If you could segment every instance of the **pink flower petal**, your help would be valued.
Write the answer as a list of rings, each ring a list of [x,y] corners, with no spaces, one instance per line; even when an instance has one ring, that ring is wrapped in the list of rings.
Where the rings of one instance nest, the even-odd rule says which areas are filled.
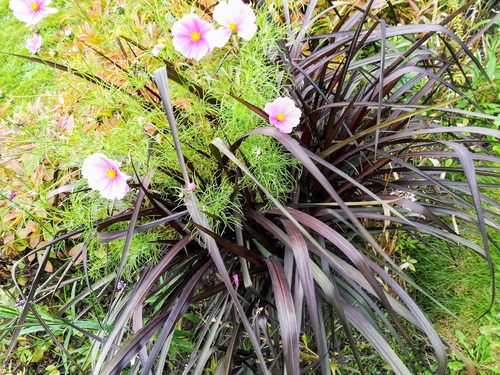
[[[212,32],[207,33],[207,38],[212,48],[216,48],[214,47],[220,48],[224,47],[227,43],[231,35],[231,31],[227,28],[219,28],[219,29],[211,31]]]
[[[29,52],[33,54],[34,54],[38,53],[42,46],[43,42],[42,38],[39,34],[34,34],[33,37],[27,39],[27,43],[26,46]]]
[[[27,26],[34,25],[39,22],[44,18],[50,15],[58,12],[58,10],[54,8],[49,8],[48,6],[51,2],[51,0],[10,0],[9,7],[13,12],[14,16],[20,21],[26,23]],[[33,9],[33,5],[35,5],[37,9]]]
[[[107,158],[106,156],[100,153],[94,153],[86,158],[81,169],[83,177],[87,179],[90,188],[99,192],[104,198],[111,199],[122,199],[129,190],[127,181],[130,177],[121,171],[119,169],[120,163]],[[110,170],[114,172],[114,176],[109,175]]]
[[[257,30],[257,25],[255,24],[256,18],[255,14],[250,5],[246,4],[241,0],[229,0],[228,2],[220,1],[218,5],[214,8],[213,15],[213,19],[223,27],[218,30],[218,34],[212,35],[209,38],[212,46],[223,48],[222,47],[229,39],[230,35],[234,32],[243,39],[248,41],[254,36]],[[225,40],[224,44],[221,43]]]
[[[166,46],[163,44],[158,44],[154,46],[151,52],[153,56],[158,57],[160,50],[164,48]]]
[[[232,21],[233,23],[234,14],[232,10],[232,8],[229,4],[229,3],[222,1],[220,1],[217,6],[213,9],[212,17],[215,21],[221,25],[226,26],[228,26]]]
[[[105,188],[99,192],[104,198],[109,199],[123,199],[128,192],[129,188],[125,181],[118,178],[110,180],[109,184]]]
[[[176,21],[172,27],[173,40],[172,40],[174,48],[177,51],[187,58],[193,58],[198,61],[205,56],[211,53],[212,48],[206,37],[209,32],[213,30],[213,27],[208,23],[194,14],[189,14]],[[193,40],[193,33],[197,34],[198,38],[197,40]]]
[[[301,113],[300,109],[296,107],[292,99],[285,97],[280,97],[271,102],[265,104],[264,110],[269,116],[269,121],[272,125],[276,126],[279,130],[285,133],[290,133],[300,122]]]
[[[253,37],[257,31],[257,25],[255,24],[250,24],[244,23],[238,28],[238,32],[237,34],[243,39],[247,41],[248,41],[253,38]]]

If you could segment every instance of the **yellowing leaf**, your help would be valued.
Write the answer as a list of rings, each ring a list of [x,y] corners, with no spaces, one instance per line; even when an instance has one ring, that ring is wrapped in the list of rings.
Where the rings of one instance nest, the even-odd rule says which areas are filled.
[[[32,232],[27,228],[21,228],[17,230],[16,233],[19,239],[24,239]]]
[[[83,243],[79,243],[70,249],[69,253],[68,251],[68,256],[73,257],[76,255],[83,245]],[[78,264],[82,262],[82,257],[81,255],[76,259],[75,263]]]
[[[46,347],[44,346],[40,346],[36,348],[32,358],[31,357],[31,362],[37,362],[41,360],[43,358]]]
[[[10,221],[16,219],[18,219],[20,217],[21,213],[17,212],[12,212],[5,215],[2,221],[5,222]]]
[[[5,103],[1,109],[0,110],[0,116],[4,116],[10,107],[11,105],[10,101],[6,103]]]
[[[39,229],[38,225],[35,221],[31,220],[29,220],[26,225],[26,227],[31,231],[29,232],[35,233],[39,231]]]
[[[21,285],[23,286],[26,285],[27,279],[20,275],[17,278],[17,282]]]
[[[35,248],[38,244],[40,241],[40,235],[38,234],[31,236],[29,242],[31,248]]]
[[[45,373],[48,375],[60,375],[60,373],[58,369],[57,369],[55,365],[50,365],[46,367]]]
[[[50,273],[53,272],[53,266],[50,261],[47,261],[46,265],[44,269],[45,271]]]

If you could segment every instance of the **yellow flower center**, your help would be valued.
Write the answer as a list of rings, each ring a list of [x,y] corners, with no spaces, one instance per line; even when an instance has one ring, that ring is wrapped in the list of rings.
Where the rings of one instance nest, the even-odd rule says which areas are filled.
[[[199,33],[197,32],[192,32],[191,37],[191,39],[195,42],[199,41],[201,37]]]
[[[41,8],[40,7],[37,3],[33,2],[32,1],[31,6],[31,7],[33,11],[37,11]]]
[[[237,25],[234,23],[230,23],[229,26],[229,28],[233,33],[237,31]]]
[[[112,179],[116,178],[117,174],[115,170],[112,169],[108,169],[107,172],[107,176],[111,179]]]
[[[276,117],[278,121],[283,121],[285,118],[284,114],[280,113],[276,116]]]

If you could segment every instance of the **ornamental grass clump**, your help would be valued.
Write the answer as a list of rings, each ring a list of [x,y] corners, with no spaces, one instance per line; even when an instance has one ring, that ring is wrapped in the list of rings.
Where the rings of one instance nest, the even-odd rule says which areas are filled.
[[[251,7],[232,0],[201,9],[163,5],[173,18],[168,36],[144,46],[140,35],[116,35],[122,57],[115,60],[95,47],[88,47],[115,73],[109,77],[79,70],[70,72],[134,106],[122,109],[129,119],[147,118],[142,146],[120,172],[114,160],[96,152],[99,161],[88,174],[85,160],[80,160],[88,185],[109,199],[109,217],[95,221],[91,228],[73,228],[36,250],[43,255],[26,295],[18,288],[24,302],[11,334],[10,355],[27,320],[40,299],[67,286],[71,269],[80,270],[78,294],[54,314],[56,320],[78,305],[78,318],[63,321],[88,340],[88,357],[78,357],[62,347],[61,352],[80,372],[97,374],[176,373],[314,373],[329,374],[338,370],[372,374],[388,366],[394,374],[446,373],[448,349],[404,285],[430,296],[406,271],[405,260],[386,250],[386,236],[400,231],[436,249],[428,238],[480,255],[493,274],[487,225],[499,230],[499,203],[484,194],[476,176],[490,176],[499,186],[498,157],[491,155],[492,138],[499,138],[500,132],[485,128],[457,126],[457,118],[474,117],[490,121],[494,116],[454,109],[453,103],[469,95],[451,79],[467,60],[484,73],[468,46],[477,35],[464,43],[445,27],[462,9],[438,24],[398,25],[371,5],[336,3],[330,6],[312,0],[301,9],[288,2],[270,8],[258,2]],[[95,246],[96,237],[102,245],[123,241],[120,258],[99,280],[91,277],[88,251]],[[79,246],[54,277],[42,284],[42,271],[54,244],[75,245]],[[218,20],[216,7],[238,7],[255,13],[255,35],[238,33],[239,20]],[[136,242],[141,232],[154,233],[144,239],[154,242],[155,256],[142,264],[135,257],[138,272],[123,272],[134,249],[148,249]],[[219,50],[222,33],[212,19],[231,31],[236,43]],[[460,227],[477,226],[479,243],[461,235]],[[103,326],[97,330],[78,325],[83,319],[97,320]],[[87,201],[74,199],[65,209],[78,211]],[[28,57],[69,72],[68,65]],[[85,181],[71,194],[88,195]],[[431,47],[440,39],[446,43],[442,52]],[[453,158],[453,166],[431,161]],[[43,329],[52,334],[51,328],[40,319]],[[164,18],[153,20],[167,29]],[[254,20],[250,15],[241,24]]]

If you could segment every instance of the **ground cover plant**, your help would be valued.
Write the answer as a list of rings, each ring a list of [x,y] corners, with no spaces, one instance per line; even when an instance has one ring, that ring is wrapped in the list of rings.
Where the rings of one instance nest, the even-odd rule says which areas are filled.
[[[465,120],[495,121],[495,114],[485,113],[473,98],[483,92],[474,90],[462,62],[465,58],[489,84],[488,76],[470,48],[496,20],[489,21],[463,41],[447,28],[473,4],[469,3],[431,24],[406,24],[375,2],[334,3],[318,2],[254,2],[251,7],[235,0],[227,3],[204,2],[41,2],[39,6],[55,6],[62,15],[58,42],[48,46],[30,39],[28,60],[52,66],[66,85],[57,96],[40,100],[25,119],[32,127],[20,126],[16,117],[4,116],[5,131],[18,134],[16,143],[4,144],[5,150],[24,146],[20,159],[10,155],[4,160],[12,185],[4,204],[10,211],[1,224],[9,234],[1,255],[19,256],[11,270],[18,295],[17,307],[2,307],[2,344],[6,363],[47,360],[51,348],[61,354],[51,371],[65,373],[285,373],[446,373],[448,349],[409,292],[418,291],[435,303],[440,303],[411,277],[410,250],[421,245],[448,259],[455,249],[479,255],[492,283],[486,310],[495,301],[494,266],[489,252],[496,246],[486,227],[498,230],[498,202],[489,195],[498,185],[497,129],[463,125]],[[47,137],[37,146],[22,143],[37,126]],[[22,181],[20,164],[37,172]],[[41,28],[28,30],[47,40]],[[33,348],[21,344],[32,334]],[[462,230],[474,227],[475,239]]]

